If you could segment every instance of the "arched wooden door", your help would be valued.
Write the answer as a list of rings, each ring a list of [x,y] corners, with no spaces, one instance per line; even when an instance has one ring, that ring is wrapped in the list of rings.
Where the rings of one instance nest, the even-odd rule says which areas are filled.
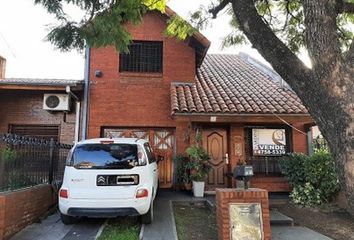
[[[226,178],[227,168],[226,160],[225,160],[227,152],[227,134],[226,130],[222,129],[205,129],[202,134],[203,138],[202,137],[203,146],[209,155],[210,159],[209,161],[212,167],[207,178],[206,183],[206,190],[213,191],[217,188],[224,188],[228,187],[227,176]]]
[[[111,129],[105,128],[103,132],[104,137],[120,138],[120,137],[145,139],[149,142],[153,149],[156,155],[163,156],[165,160],[158,162],[159,176],[159,184],[160,188],[168,188],[172,187],[173,181],[173,166],[174,144],[175,138],[173,129],[155,129],[145,128],[123,129]]]

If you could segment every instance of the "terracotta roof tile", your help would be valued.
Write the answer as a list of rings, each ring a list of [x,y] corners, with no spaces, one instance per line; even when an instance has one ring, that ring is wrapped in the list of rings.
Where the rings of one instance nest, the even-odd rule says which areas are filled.
[[[307,114],[308,112],[294,92],[289,89],[281,87],[268,75],[238,55],[207,55],[202,65],[197,72],[196,83],[192,84],[178,83],[171,84],[171,100],[172,114],[177,113],[199,113],[240,114],[244,113],[251,114],[267,114],[271,113],[286,114]]]

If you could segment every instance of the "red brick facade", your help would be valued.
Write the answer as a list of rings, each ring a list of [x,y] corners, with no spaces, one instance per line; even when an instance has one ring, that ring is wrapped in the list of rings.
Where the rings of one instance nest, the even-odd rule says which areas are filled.
[[[39,186],[22,190],[17,191],[8,193],[0,193],[0,239],[8,239],[17,232],[28,225],[35,222],[49,210],[55,203],[56,199],[53,193],[50,185],[39,185]]]
[[[293,144],[293,151],[296,152],[301,153],[308,154],[307,137],[304,133],[307,131],[304,125],[305,124],[298,123],[293,124],[294,127],[303,132],[296,131],[298,130],[293,130],[293,140],[292,138]]]
[[[268,197],[268,193],[266,190],[256,189],[241,190],[237,189],[216,189],[216,210],[217,216],[218,238],[220,240],[227,240],[231,239],[230,234],[230,222],[229,203],[260,203],[261,205],[262,217],[264,237],[264,240],[271,240],[270,221],[269,204]]]
[[[43,91],[30,91],[2,90],[0,93],[0,102],[1,106],[0,111],[0,133],[7,133],[9,129],[10,124],[21,125],[51,125],[59,127],[59,141],[68,144],[72,144],[74,139],[75,117],[75,111],[68,114],[61,112],[53,112],[51,113],[43,109]]]
[[[151,11],[145,15],[141,25],[131,25],[127,26],[134,40],[163,41],[163,72],[151,74],[147,73],[119,73],[119,55],[113,47],[91,49],[90,58],[90,84],[88,130],[88,137],[93,138],[103,136],[103,128],[162,128],[175,129],[175,146],[174,153],[179,154],[184,154],[187,147],[193,143],[194,132],[198,126],[210,128],[220,125],[227,130],[228,140],[228,150],[230,158],[229,173],[233,170],[239,160],[243,162],[247,160],[245,145],[245,127],[256,123],[261,126],[274,126],[285,125],[282,121],[273,116],[241,117],[236,116],[218,117],[217,123],[210,123],[210,116],[196,117],[176,117],[171,114],[171,82],[195,83],[196,75],[196,54],[195,49],[189,46],[187,41],[178,41],[173,38],[166,37],[163,33],[166,26],[166,16]],[[289,188],[283,178],[261,178],[253,182],[254,186],[260,186],[272,191],[284,191]],[[294,151],[307,153],[307,143],[306,136],[292,130],[292,147]],[[304,131],[304,123],[311,121],[307,116],[304,120],[300,117],[286,119],[291,123],[295,123],[296,127]],[[97,69],[103,73],[101,77],[94,76]],[[235,182],[229,179],[229,186],[234,186]],[[234,152],[236,147],[242,150],[238,153]]]
[[[90,64],[90,77],[91,81],[89,115],[89,137],[99,137],[102,126],[139,127],[176,127],[176,122],[171,119],[170,86],[172,81],[183,82],[193,82],[195,78],[195,51],[184,42],[162,35],[166,27],[165,17],[156,13],[151,12],[146,14],[143,21],[140,25],[136,26],[129,25],[128,28],[132,35],[134,40],[150,40],[163,42],[163,73],[159,74],[129,73],[119,73],[119,55],[113,47],[95,49],[91,49]],[[104,75],[100,78],[94,77],[95,70],[101,70]]]

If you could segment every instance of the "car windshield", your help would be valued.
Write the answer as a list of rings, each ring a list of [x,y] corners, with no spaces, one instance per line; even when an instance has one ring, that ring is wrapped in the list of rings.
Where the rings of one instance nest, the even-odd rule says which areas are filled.
[[[72,160],[72,164],[75,168],[82,169],[130,169],[134,167],[138,164],[138,148],[136,144],[84,144],[76,147],[73,153]]]

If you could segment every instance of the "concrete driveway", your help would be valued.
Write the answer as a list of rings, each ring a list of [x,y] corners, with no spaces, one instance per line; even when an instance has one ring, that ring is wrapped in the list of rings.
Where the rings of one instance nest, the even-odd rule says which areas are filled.
[[[11,238],[11,240],[32,240],[34,239],[39,240],[75,240],[94,240],[104,221],[104,219],[82,219],[79,223],[72,225],[65,225],[61,222],[59,213],[55,213],[44,220],[40,223],[36,223],[29,226],[24,229]]]

